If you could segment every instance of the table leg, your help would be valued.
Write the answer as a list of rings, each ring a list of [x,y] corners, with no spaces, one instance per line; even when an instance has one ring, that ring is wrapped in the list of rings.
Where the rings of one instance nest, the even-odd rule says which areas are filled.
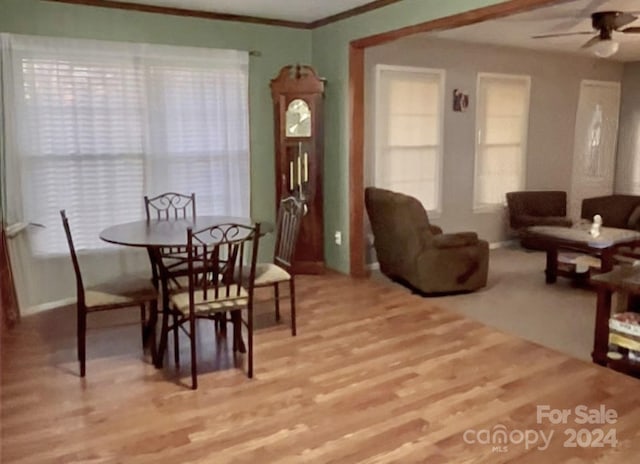
[[[168,325],[168,284],[166,278],[159,271],[158,260],[162,259],[158,248],[154,247],[148,247],[147,249],[152,269],[153,281],[154,285],[160,294],[160,308],[156,308],[155,315],[153,322],[153,331],[157,323],[158,313],[160,310],[162,313],[162,321],[161,334],[159,346],[153,350],[156,354],[154,361],[155,368],[162,368],[164,355],[166,348],[166,333]],[[152,339],[154,344],[156,340],[155,335]]]
[[[602,250],[600,259],[601,261],[601,273],[609,272],[613,269],[614,265],[614,255],[615,247],[607,248]]]
[[[549,247],[546,252],[546,270],[545,268],[546,282],[547,284],[551,284],[555,283],[557,279],[558,261],[558,249],[554,247]]]
[[[608,326],[611,309],[612,291],[606,288],[598,288],[597,293],[597,309],[595,322],[594,341],[592,356],[593,362],[603,366],[607,365],[608,340],[609,330]]]
[[[152,361],[155,367],[157,366],[158,360],[158,355],[156,333],[158,314],[158,302],[150,304],[150,314],[145,329],[145,340],[149,346],[152,356]],[[159,290],[159,283],[158,268],[156,262],[156,249],[152,247],[147,247],[148,254],[152,272],[152,282],[157,291]]]

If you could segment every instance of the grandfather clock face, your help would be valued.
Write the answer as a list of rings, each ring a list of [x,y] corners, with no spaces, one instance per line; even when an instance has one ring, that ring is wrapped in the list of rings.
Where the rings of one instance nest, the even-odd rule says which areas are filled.
[[[311,122],[312,115],[308,104],[303,99],[294,99],[289,104],[286,111],[285,120],[285,137],[311,137],[311,130],[312,126]]]

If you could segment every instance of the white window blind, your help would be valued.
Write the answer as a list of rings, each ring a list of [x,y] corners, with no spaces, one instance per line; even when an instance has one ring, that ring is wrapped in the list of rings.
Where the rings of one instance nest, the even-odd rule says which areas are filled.
[[[477,136],[475,166],[475,188],[474,205],[476,209],[504,204],[506,192],[524,189],[528,121],[529,111],[530,77],[526,76],[491,74],[480,73],[478,76],[476,126]]]
[[[376,69],[376,144],[375,185],[416,197],[428,211],[436,211],[440,209],[440,187],[441,181],[444,81],[444,71],[419,68],[410,68],[380,65]]]
[[[78,249],[98,249],[108,245],[98,239],[99,231],[111,225],[145,218],[143,196],[172,191],[196,194],[198,214],[249,216],[248,53],[237,51],[20,36],[11,36],[14,79],[18,152],[21,162],[23,217],[47,226],[31,233],[34,254],[68,253],[58,211],[65,208],[71,218],[75,244]]]

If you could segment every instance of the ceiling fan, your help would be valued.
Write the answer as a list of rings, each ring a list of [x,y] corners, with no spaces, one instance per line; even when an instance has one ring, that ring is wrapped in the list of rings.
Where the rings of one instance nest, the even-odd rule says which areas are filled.
[[[624,27],[639,19],[634,13],[617,11],[599,11],[591,14],[593,29],[598,33],[581,46],[584,48],[591,48],[595,54],[601,57],[607,57],[611,56],[617,52],[620,44],[613,39],[613,32],[629,34],[640,34],[640,27]],[[583,31],[581,32],[574,32],[547,34],[534,36],[531,38],[538,39],[576,35],[592,35],[594,31]]]

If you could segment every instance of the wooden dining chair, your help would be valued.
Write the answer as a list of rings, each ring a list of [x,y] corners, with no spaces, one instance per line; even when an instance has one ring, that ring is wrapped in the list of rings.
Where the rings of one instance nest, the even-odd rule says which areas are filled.
[[[254,285],[256,288],[273,287],[276,321],[280,321],[280,293],[279,284],[289,282],[289,291],[291,318],[291,328],[292,336],[296,336],[295,280],[292,266],[301,223],[304,211],[304,205],[297,197],[288,197],[281,200],[279,206],[276,225],[276,236],[273,263],[258,263],[256,267],[256,276]]]
[[[155,250],[149,250],[152,263],[153,278],[156,288],[162,288],[163,313],[168,312],[168,297],[171,292],[184,287],[183,277],[187,275],[186,264],[186,247],[163,247]],[[154,220],[172,220],[196,218],[196,197],[194,192],[189,195],[175,192],[166,192],[154,197],[144,196],[145,209],[147,221]],[[175,363],[179,362],[178,336],[176,331],[174,338],[174,355]]]
[[[139,305],[143,347],[149,341],[152,357],[155,361],[156,355],[155,331],[157,316],[157,292],[150,280],[135,276],[123,276],[117,279],[102,283],[85,289],[79,264],[67,216],[65,210],[61,210],[60,213],[68,244],[76,278],[77,300],[77,341],[78,359],[80,363],[80,375],[84,378],[86,371],[86,347],[87,315],[94,312],[134,307]],[[149,319],[147,322],[146,309],[148,305],[149,311]]]
[[[188,336],[190,344],[192,388],[197,389],[197,319],[208,319],[218,323],[223,316],[224,323],[233,322],[233,352],[244,351],[244,344],[242,340],[242,326],[246,326],[248,339],[247,348],[247,374],[249,378],[253,377],[253,294],[258,247],[260,235],[260,223],[252,227],[239,224],[222,224],[209,227],[195,232],[189,228],[187,234],[187,249],[188,287],[186,291],[171,294],[169,307],[172,313],[177,316],[171,326],[168,322],[168,317],[163,317],[159,354],[159,360],[164,357],[169,331],[176,333],[181,329]],[[237,272],[246,284],[241,286],[235,277]],[[246,262],[250,263],[246,268],[242,265]],[[250,274],[243,276],[245,270]],[[241,317],[244,310],[246,317]]]
[[[173,192],[167,192],[151,198],[144,196],[147,220],[154,219],[160,220],[177,219],[182,219],[196,216],[196,200],[194,192],[189,195]]]

